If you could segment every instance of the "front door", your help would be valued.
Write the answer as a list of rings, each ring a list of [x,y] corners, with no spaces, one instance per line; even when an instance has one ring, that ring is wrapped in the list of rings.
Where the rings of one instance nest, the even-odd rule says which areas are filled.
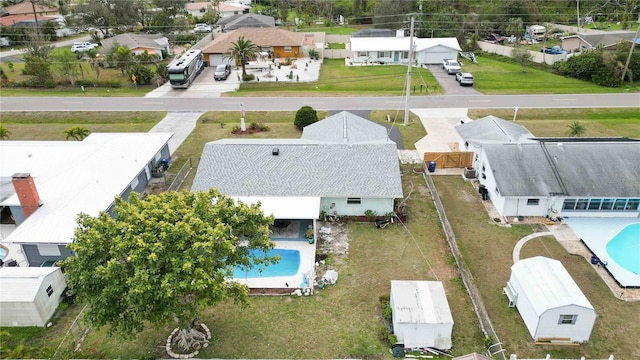
[[[397,62],[395,63],[399,62],[399,53],[398,51],[394,51],[394,62]]]

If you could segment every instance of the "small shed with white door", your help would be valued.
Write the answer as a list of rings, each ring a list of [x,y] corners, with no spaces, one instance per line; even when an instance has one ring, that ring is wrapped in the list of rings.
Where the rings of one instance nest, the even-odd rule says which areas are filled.
[[[436,281],[409,281],[391,280],[390,304],[392,311],[393,332],[397,337],[399,343],[404,344],[404,348],[421,348],[428,347],[443,350],[449,350],[452,345],[452,338],[453,320],[442,282]]]
[[[595,310],[560,261],[540,256],[519,260],[512,267],[511,276],[504,290],[510,301],[510,306],[516,306],[531,336],[538,342],[561,343],[582,343],[588,341],[597,316]]]
[[[62,294],[66,287],[66,281],[59,267],[5,267],[0,269],[0,316],[0,326],[18,327],[27,326],[35,326],[44,327],[59,305]]]

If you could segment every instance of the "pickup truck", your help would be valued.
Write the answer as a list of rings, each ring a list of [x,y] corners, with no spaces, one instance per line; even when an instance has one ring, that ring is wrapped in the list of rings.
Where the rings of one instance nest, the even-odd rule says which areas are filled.
[[[455,60],[451,59],[443,59],[442,62],[442,66],[445,71],[449,74],[452,75],[457,73],[461,71],[461,67],[459,63]]]

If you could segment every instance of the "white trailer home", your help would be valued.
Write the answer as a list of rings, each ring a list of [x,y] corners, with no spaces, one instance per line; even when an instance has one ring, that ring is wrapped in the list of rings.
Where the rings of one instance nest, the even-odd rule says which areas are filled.
[[[66,282],[59,267],[5,267],[0,269],[0,315],[0,326],[20,327],[25,326],[35,326],[44,327],[59,305],[62,294],[66,287]]]
[[[560,261],[540,256],[517,261],[512,267],[511,277],[503,291],[509,299],[509,305],[517,308],[531,336],[536,342],[559,343],[583,343],[588,341],[597,316],[595,310]]]
[[[452,338],[453,320],[442,282],[434,281],[407,281],[391,280],[390,304],[392,311],[392,318],[393,332],[397,337],[398,343],[403,344],[405,348],[423,348],[428,347],[443,350],[449,350],[452,345]]]

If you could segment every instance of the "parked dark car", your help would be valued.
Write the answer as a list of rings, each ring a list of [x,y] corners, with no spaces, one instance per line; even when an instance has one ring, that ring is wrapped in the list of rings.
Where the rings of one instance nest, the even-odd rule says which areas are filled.
[[[229,64],[220,64],[218,65],[217,65],[214,71],[214,80],[226,80],[229,76],[231,72],[231,68]]]
[[[567,53],[566,51],[559,46],[558,47],[557,45],[550,48],[543,47],[540,51],[548,54],[552,54],[554,55],[559,54],[563,54]]]
[[[491,33],[483,40],[493,43],[503,44],[505,42],[506,38],[500,35],[495,33]]]

